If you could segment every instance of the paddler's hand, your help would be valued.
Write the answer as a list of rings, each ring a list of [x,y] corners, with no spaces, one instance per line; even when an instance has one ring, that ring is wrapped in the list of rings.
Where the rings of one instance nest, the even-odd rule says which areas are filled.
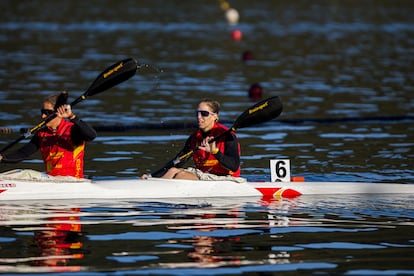
[[[67,118],[71,120],[73,120],[76,116],[72,111],[70,105],[63,105],[65,106],[61,106],[57,109],[57,113],[58,117],[63,118]]]
[[[214,139],[214,137],[212,136],[208,137],[206,137],[202,142],[202,143],[199,147],[199,149],[203,150],[210,153],[215,154],[218,152],[218,149],[216,145],[216,142],[214,141],[210,143],[210,141]]]

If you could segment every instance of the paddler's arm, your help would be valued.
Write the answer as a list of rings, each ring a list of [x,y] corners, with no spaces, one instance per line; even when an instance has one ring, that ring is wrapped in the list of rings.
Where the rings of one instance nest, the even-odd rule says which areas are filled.
[[[225,149],[224,153],[220,152],[218,148],[216,153],[212,152],[215,158],[219,161],[221,165],[228,169],[232,171],[237,171],[240,165],[240,158],[239,151],[238,147],[239,147],[237,138],[232,134],[230,133],[227,138],[225,144]]]
[[[71,137],[75,144],[79,144],[83,141],[91,141],[95,139],[97,135],[96,131],[88,124],[82,120],[77,116],[75,118],[70,121],[74,123],[74,125],[71,131]],[[77,143],[74,142],[79,142]]]
[[[97,135],[96,131],[88,124],[82,120],[76,115],[72,113],[72,115],[68,117],[70,121],[74,123],[74,125],[71,130],[71,137],[74,144],[77,145],[81,144],[84,141],[91,141],[95,139]]]
[[[36,152],[39,148],[39,139],[37,135],[34,135],[30,141],[19,149],[15,151],[8,154],[2,154],[0,158],[0,162],[7,163],[17,163],[25,159],[26,159]]]

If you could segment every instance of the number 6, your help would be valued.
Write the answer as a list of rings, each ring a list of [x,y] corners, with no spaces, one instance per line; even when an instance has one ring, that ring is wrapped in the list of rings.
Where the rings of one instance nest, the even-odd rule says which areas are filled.
[[[281,159],[277,160],[270,160],[271,177],[271,181],[274,182],[278,181],[285,182],[290,182],[290,160],[286,159]]]

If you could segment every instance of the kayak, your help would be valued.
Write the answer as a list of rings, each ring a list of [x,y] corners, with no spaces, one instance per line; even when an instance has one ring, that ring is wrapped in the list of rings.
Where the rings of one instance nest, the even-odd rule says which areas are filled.
[[[53,177],[30,170],[21,170],[17,176],[4,173],[0,174],[0,201],[17,200],[45,200],[68,199],[154,199],[181,198],[254,197],[271,199],[286,198],[294,198],[302,195],[353,194],[414,194],[414,184],[380,183],[345,182],[257,182],[213,181],[203,181],[168,179],[155,178],[141,179],[137,178],[101,180],[80,179],[69,177]]]

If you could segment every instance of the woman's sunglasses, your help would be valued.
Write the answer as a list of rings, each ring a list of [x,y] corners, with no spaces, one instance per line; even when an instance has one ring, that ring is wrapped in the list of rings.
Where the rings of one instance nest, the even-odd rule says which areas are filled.
[[[217,114],[206,110],[197,110],[196,112],[195,110],[195,114],[197,117],[199,113],[200,113],[202,117],[208,117],[210,115]]]
[[[43,115],[43,114],[47,116],[48,116],[55,113],[55,112],[54,110],[44,109],[39,110],[41,111],[41,115]]]

